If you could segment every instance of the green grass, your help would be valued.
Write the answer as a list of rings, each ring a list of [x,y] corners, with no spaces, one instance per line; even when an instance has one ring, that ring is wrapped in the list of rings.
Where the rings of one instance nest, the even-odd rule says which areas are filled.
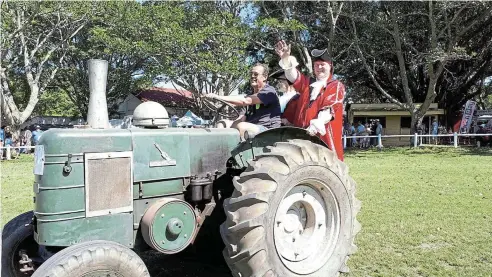
[[[7,161],[3,160],[0,163],[1,189],[0,193],[1,197],[1,222],[2,226],[11,219],[19,214],[33,209],[33,184],[34,180],[33,169],[33,155],[21,155],[19,159]]]
[[[358,184],[357,196],[362,202],[362,208],[358,217],[363,229],[355,241],[359,249],[349,260],[350,273],[345,276],[492,276],[492,150],[483,150],[438,148],[414,149],[386,149],[382,152],[370,151],[355,151],[346,153],[346,162],[349,166],[351,174]],[[2,214],[2,225],[17,214],[32,209],[32,158],[24,156],[21,160],[1,162]]]
[[[359,250],[349,261],[351,272],[348,276],[492,276],[492,152],[488,150],[479,151],[436,148],[419,150],[401,149],[386,150],[381,153],[372,151],[347,153],[346,160],[351,172],[358,185],[357,197],[363,202],[358,218],[362,225],[362,229],[356,240]]]

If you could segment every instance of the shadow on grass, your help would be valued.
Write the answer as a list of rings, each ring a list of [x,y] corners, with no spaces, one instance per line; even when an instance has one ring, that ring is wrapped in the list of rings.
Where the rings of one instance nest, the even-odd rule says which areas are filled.
[[[166,255],[153,251],[148,251],[140,255],[147,266],[147,267],[151,276],[156,277],[181,276],[186,277],[207,277],[211,276],[218,277],[230,277],[232,276],[222,256],[220,253],[210,255],[211,253],[205,257],[196,253],[192,253],[189,251],[173,255]]]

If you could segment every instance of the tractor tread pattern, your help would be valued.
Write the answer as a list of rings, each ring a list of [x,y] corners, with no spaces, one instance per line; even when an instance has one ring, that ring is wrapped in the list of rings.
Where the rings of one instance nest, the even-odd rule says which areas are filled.
[[[355,216],[360,210],[361,202],[355,198],[356,186],[354,180],[348,176],[348,168],[343,162],[339,161],[335,153],[322,146],[303,140],[294,139],[287,142],[278,142],[273,146],[266,147],[264,154],[257,156],[249,162],[249,166],[244,173],[233,179],[235,190],[231,197],[225,200],[223,205],[227,216],[226,221],[221,225],[220,232],[226,247],[222,253],[234,277],[250,277],[277,276],[267,258],[265,237],[266,233],[263,223],[269,207],[269,201],[275,192],[280,181],[298,168],[307,165],[319,165],[329,168],[346,184],[351,201],[353,222],[352,223],[352,242],[348,255],[354,254],[357,250],[353,240],[360,229],[360,225]],[[345,259],[339,271],[348,273],[347,261],[349,257],[339,257]]]
[[[144,263],[136,253],[125,247],[117,243],[108,241],[90,241],[69,247],[59,252],[52,257],[38,268],[31,277],[65,277],[72,276],[73,273],[85,268],[97,268],[102,266],[100,265],[108,266],[117,271],[123,276],[150,277],[148,270]]]

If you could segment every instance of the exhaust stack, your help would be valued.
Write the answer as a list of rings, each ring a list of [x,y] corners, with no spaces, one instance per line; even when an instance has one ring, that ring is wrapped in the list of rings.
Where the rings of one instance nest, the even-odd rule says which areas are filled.
[[[104,60],[92,59],[88,61],[89,86],[90,95],[87,118],[88,125],[92,128],[97,129],[105,129],[109,128],[109,120],[107,103],[106,96],[106,92],[108,68],[108,62]]]

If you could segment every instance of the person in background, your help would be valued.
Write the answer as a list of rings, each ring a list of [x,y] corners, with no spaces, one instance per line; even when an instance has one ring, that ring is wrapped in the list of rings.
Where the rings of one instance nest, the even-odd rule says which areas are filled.
[[[372,120],[370,126],[370,134],[372,137],[370,139],[370,146],[376,146],[377,144],[377,137],[375,137],[376,135],[376,126],[377,128],[376,120]]]
[[[350,146],[355,147],[357,143],[356,137],[355,137],[357,134],[356,130],[353,123],[351,123],[350,126],[350,136],[352,136],[351,142],[352,140],[352,145]]]
[[[434,118],[433,122],[432,123],[432,135],[433,143],[437,145],[437,138],[439,126],[436,119]]]
[[[2,139],[0,139],[0,160],[4,158],[4,148],[3,150],[4,144],[4,140]]]
[[[382,135],[383,128],[381,123],[380,122],[378,118],[376,121],[376,130],[375,132],[377,136]],[[376,144],[378,147],[382,147],[382,140],[381,142],[381,146],[379,143],[379,138],[376,138],[377,141]]]
[[[0,130],[0,140],[4,141],[5,139],[5,126],[2,126]]]
[[[359,121],[356,129],[356,133],[358,145],[362,148],[363,142],[364,141],[362,136],[365,131],[365,128],[361,121]]]
[[[365,127],[365,132],[362,134],[366,137],[363,138],[364,142],[364,148],[369,148],[370,146],[370,137],[369,137],[371,134],[371,127],[367,122],[364,127]]]
[[[39,125],[37,125],[35,131],[32,132],[32,137],[34,145],[37,145],[41,136],[43,132],[42,130],[41,132],[41,129]]]
[[[26,146],[24,153],[31,153],[31,149],[30,148],[32,144],[32,133],[27,126],[22,134],[22,135],[24,142],[24,146]]]

